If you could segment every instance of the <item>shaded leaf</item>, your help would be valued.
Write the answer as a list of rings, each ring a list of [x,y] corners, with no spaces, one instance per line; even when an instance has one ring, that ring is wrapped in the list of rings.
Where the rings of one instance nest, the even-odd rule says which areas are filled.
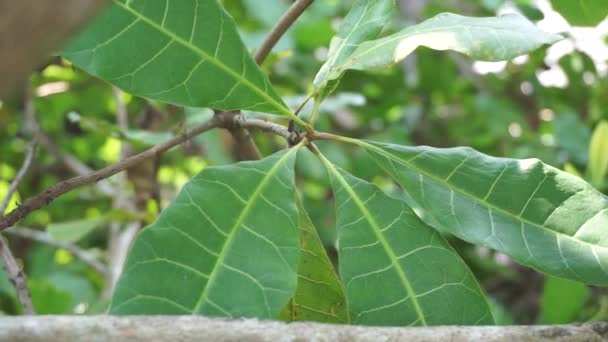
[[[359,142],[372,156],[412,197],[423,209],[441,225],[441,229],[449,232],[469,242],[490,247],[509,255],[521,263],[553,275],[595,285],[608,285],[608,216],[608,198],[580,179],[543,163],[536,159],[520,160],[490,157],[469,148],[440,149],[428,147],[410,147],[387,144]]]
[[[248,109],[287,115],[292,115],[246,50],[239,36],[232,18],[224,11],[216,0],[191,0],[169,1],[143,0],[114,0],[112,6],[94,21],[92,25],[68,44],[62,53],[66,58],[84,70],[136,95],[187,106],[216,108],[226,110]]]
[[[296,287],[299,250],[293,171],[296,148],[274,154],[260,161],[244,162],[227,166],[206,168],[186,184],[175,200],[160,214],[156,222],[142,231],[134,242],[114,294],[110,312],[114,314],[200,314],[212,316],[276,318],[291,297]]]
[[[376,38],[389,21],[394,9],[394,0],[357,0],[347,15],[342,22],[339,30],[335,36],[331,39],[327,60],[321,68],[314,80],[315,88],[320,89],[325,87],[329,81],[339,78],[343,72],[342,66],[348,61],[355,50],[364,42]]]
[[[331,323],[349,323],[348,311],[342,285],[324,248],[316,230],[299,198],[296,199],[299,212],[299,219],[301,255],[298,270],[298,285],[294,296],[281,314],[280,319],[290,322],[295,321],[313,321]]]
[[[351,318],[354,324],[403,326],[410,325],[471,324],[493,324],[493,319],[488,304],[474,276],[460,257],[440,234],[422,222],[403,201],[390,198],[376,186],[354,177],[326,161],[326,165],[329,171],[336,200],[337,225],[339,230],[339,270],[345,286]]]
[[[558,12],[571,24],[577,26],[595,26],[597,25],[608,16],[608,6],[604,0],[551,0],[551,3],[554,9]]]
[[[467,17],[449,13],[442,13],[419,24],[408,27],[397,33],[384,38],[363,43],[351,55],[348,62],[342,66],[340,72],[346,69],[364,69],[384,67],[392,65],[404,59],[418,47],[423,46],[437,50],[453,50],[467,55],[476,60],[489,61],[497,61],[508,60],[532,51],[545,44],[551,44],[561,39],[561,36],[540,31],[537,27],[523,16],[516,14],[509,14],[498,17]]]

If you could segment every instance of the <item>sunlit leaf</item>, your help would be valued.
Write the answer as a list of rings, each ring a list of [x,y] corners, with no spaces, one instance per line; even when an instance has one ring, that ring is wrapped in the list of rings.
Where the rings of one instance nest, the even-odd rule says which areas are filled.
[[[597,25],[608,16],[608,6],[604,0],[551,0],[551,3],[554,9],[558,12],[571,24],[577,26],[595,26]]]
[[[561,39],[559,35],[543,32],[523,16],[516,14],[509,14],[498,17],[469,17],[448,13],[442,13],[419,24],[408,27],[397,33],[387,37],[361,44],[337,72],[342,72],[346,69],[366,69],[390,66],[402,60],[412,53],[418,47],[423,46],[437,50],[453,50],[467,55],[476,60],[489,61],[497,61],[508,60],[532,51],[545,44],[551,44]]]
[[[325,250],[314,226],[301,202],[298,197],[297,201],[299,213],[300,240],[301,254],[298,269],[298,285],[294,296],[281,314],[280,319],[287,321],[313,321],[331,323],[348,323],[349,319],[344,292],[341,283]]]
[[[543,324],[565,324],[574,322],[584,307],[589,296],[590,292],[588,287],[581,283],[565,279],[554,277],[547,277],[545,282],[541,299],[541,306],[540,319]]]
[[[339,230],[339,269],[346,291],[351,320],[354,324],[403,326],[408,325],[472,324],[493,324],[493,319],[488,304],[474,276],[460,257],[440,234],[422,222],[404,202],[387,196],[376,186],[354,177],[326,161],[336,200],[337,225]]]
[[[348,61],[355,50],[364,42],[376,38],[389,21],[394,9],[394,0],[357,0],[348,14],[342,22],[339,30],[336,35],[332,38],[329,49],[327,60],[315,77],[314,84],[317,89],[325,87],[327,82],[338,78],[343,72],[342,66]]]
[[[593,133],[589,149],[589,170],[593,184],[599,187],[603,186],[603,182],[608,172],[608,121],[603,121],[598,124]]]
[[[292,115],[246,50],[239,36],[232,18],[224,11],[216,0],[188,0],[172,1],[142,0],[114,0],[113,5],[86,30],[67,45],[63,52],[64,56],[87,72],[104,79],[133,94],[182,105],[198,107],[209,107],[226,110],[247,109],[286,115]]]
[[[98,218],[67,221],[54,223],[50,223],[47,227],[48,234],[55,240],[67,242],[77,242],[98,227],[107,221],[107,217],[96,217]]]
[[[428,147],[410,147],[387,144],[359,142],[372,156],[411,196],[428,214],[439,223],[442,229],[470,242],[490,247],[509,255],[521,263],[553,275],[595,285],[608,285],[608,198],[579,178],[547,165],[536,159],[521,160],[490,157],[469,148],[440,149]]]
[[[177,197],[160,215],[156,222],[142,231],[132,246],[123,272],[116,287],[110,312],[114,314],[200,314],[212,316],[276,318],[292,296],[296,287],[299,250],[297,221],[299,217],[295,203],[294,166],[296,148],[274,154],[262,160],[218,167],[208,167],[186,184]]]

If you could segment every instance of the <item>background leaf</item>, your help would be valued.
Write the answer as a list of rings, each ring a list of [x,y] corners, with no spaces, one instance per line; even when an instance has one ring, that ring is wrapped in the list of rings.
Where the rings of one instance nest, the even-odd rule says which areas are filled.
[[[336,199],[336,211],[339,234],[339,251],[340,273],[345,286],[351,318],[354,324],[404,326],[408,325],[473,324],[490,324],[494,323],[488,304],[473,274],[440,234],[423,223],[404,202],[388,197],[377,187],[338,169],[326,161]]]
[[[602,187],[604,180],[608,171],[608,121],[601,121],[595,129],[591,138],[591,141],[589,149],[589,170],[593,184],[598,187]]]
[[[489,247],[507,254],[519,262],[553,275],[595,285],[608,285],[608,233],[605,229],[608,223],[608,198],[579,178],[544,164],[536,159],[520,160],[490,157],[469,148],[440,149],[429,147],[409,147],[379,143],[362,144],[373,157],[416,201],[426,212],[441,224],[441,228],[467,241]]]
[[[141,232],[132,246],[125,268],[116,287],[110,312],[114,314],[202,314],[212,316],[276,318],[287,303],[296,287],[296,273],[299,251],[293,168],[297,147],[254,162],[243,162],[228,166],[206,168],[186,185],[171,205],[162,212],[155,223]]]
[[[404,59],[418,47],[423,46],[437,50],[453,50],[467,55],[474,59],[484,61],[497,61],[508,60],[532,51],[545,44],[551,44],[561,39],[561,36],[540,31],[536,26],[524,17],[517,14],[509,14],[498,17],[488,17],[484,18],[468,17],[450,13],[442,13],[417,25],[410,26],[399,32],[390,36],[361,44],[352,55],[349,62],[344,64],[342,69],[364,69],[384,67],[392,65]]]
[[[590,294],[588,287],[581,283],[556,277],[547,277],[545,282],[541,299],[541,322],[545,324],[565,324],[574,322],[584,306]]]
[[[287,115],[291,114],[246,50],[231,18],[220,6],[216,0],[191,0],[169,1],[145,0],[114,0],[113,5],[86,30],[72,41],[63,51],[64,56],[87,72],[104,79],[133,94],[186,106],[209,107],[226,110],[246,109]]]
[[[98,217],[98,218],[78,220],[54,223],[49,224],[47,228],[48,234],[55,240],[67,242],[76,242],[80,240],[95,229],[107,221],[107,217]]]
[[[298,196],[296,202],[298,206],[299,214],[300,244],[300,260],[298,268],[298,284],[294,296],[282,312],[280,319],[290,322],[297,321],[313,321],[331,323],[349,323],[348,309],[342,285],[323,246],[316,230]]]
[[[551,3],[554,9],[560,13],[570,24],[577,26],[593,26],[597,25],[608,16],[608,6],[606,6],[606,2],[602,0],[551,0]]]

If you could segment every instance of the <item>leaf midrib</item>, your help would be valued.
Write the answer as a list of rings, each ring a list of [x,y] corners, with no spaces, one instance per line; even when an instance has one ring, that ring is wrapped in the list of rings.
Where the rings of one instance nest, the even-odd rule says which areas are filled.
[[[372,149],[383,156],[396,161],[402,165],[413,169],[417,172],[440,183],[449,188],[487,207],[515,220],[538,228],[548,232],[548,233],[558,235],[564,238],[572,240],[578,243],[589,245],[591,249],[598,248],[608,251],[608,248],[600,245],[596,245],[586,241],[574,238],[574,237],[549,228],[512,213],[506,210],[496,206],[482,199],[480,199],[474,195],[454,186],[450,183],[429,173],[424,170],[419,168],[412,164],[385,151],[378,147],[360,140],[349,140],[344,140],[366,148]]]
[[[293,154],[297,152],[302,145],[302,142],[299,145],[295,146],[285,153],[267,173],[249,198],[246,205],[242,210],[234,224],[231,228],[222,249],[219,254],[216,262],[212,270],[209,274],[209,278],[203,291],[192,312],[192,314],[196,314],[204,303],[208,300],[209,291],[212,286],[228,252],[231,248],[232,244],[237,233],[247,217],[257,199],[262,193],[270,181],[276,174],[283,165]]]
[[[346,181],[332,163],[322,155],[319,155],[326,166],[335,176],[350,195],[358,207],[373,229],[374,233],[383,246],[388,255],[391,260],[391,263],[397,272],[408,294],[408,297],[411,299],[418,317],[423,326],[428,326],[421,306],[417,299],[416,294],[406,273],[402,268],[397,257],[389,243],[386,240],[382,234],[380,227],[366,207],[364,203],[354,190]]]
[[[154,28],[173,39],[180,44],[191,50],[206,60],[210,61],[213,64],[227,73],[241,83],[265,99],[281,113],[291,118],[294,115],[286,107],[282,105],[273,98],[242,76],[223,63],[196,46],[191,44],[181,37],[161,26],[147,17],[143,15],[127,5],[123,4],[117,0],[112,0],[115,4]]]

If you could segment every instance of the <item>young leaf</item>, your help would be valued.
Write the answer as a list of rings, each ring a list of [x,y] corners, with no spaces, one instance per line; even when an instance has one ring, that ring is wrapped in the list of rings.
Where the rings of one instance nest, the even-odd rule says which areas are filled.
[[[119,315],[148,314],[202,314],[211,316],[275,318],[291,297],[296,287],[299,250],[293,167],[297,148],[292,148],[261,160],[205,169],[191,180],[151,226],[144,229],[134,243],[114,294],[110,312]]]
[[[534,159],[520,160],[490,157],[469,148],[440,149],[428,147],[410,147],[370,142],[358,142],[411,196],[424,210],[440,224],[441,228],[469,242],[484,245],[510,255],[519,262],[555,276],[595,285],[608,285],[608,214],[608,198],[579,178],[568,174]]]
[[[345,62],[347,62],[352,54],[361,43],[377,37],[388,22],[394,9],[394,0],[357,0],[348,14],[344,19],[337,34],[331,39],[327,60],[318,73],[315,78],[314,83],[316,89],[321,89],[325,87],[329,81],[334,80],[340,77],[343,71],[339,71]]]
[[[339,234],[339,269],[346,291],[351,318],[354,324],[403,326],[410,325],[469,324],[493,324],[493,319],[487,302],[474,276],[459,256],[441,235],[423,223],[403,201],[390,198],[375,186],[352,176],[325,160],[331,178],[336,200],[336,211]]]
[[[297,321],[313,321],[329,323],[349,323],[348,311],[342,285],[324,248],[316,230],[299,198],[295,200],[299,209],[300,247],[301,255],[298,270],[298,283],[296,291],[293,297],[280,315],[280,319],[290,322]]]
[[[346,69],[364,69],[384,67],[392,65],[404,59],[418,47],[423,46],[437,50],[453,50],[467,55],[477,60],[490,61],[508,60],[536,49],[545,44],[551,44],[561,39],[561,36],[540,31],[537,27],[523,16],[516,14],[509,14],[498,17],[489,17],[483,18],[467,17],[449,13],[442,13],[419,24],[408,27],[397,33],[384,38],[363,43],[355,50],[349,58],[336,72],[342,72]]]
[[[172,1],[142,0],[114,0],[112,6],[93,22],[91,26],[72,41],[62,52],[65,57],[82,69],[136,95],[187,106],[200,107],[209,107],[226,110],[246,109],[292,116],[290,111],[275,92],[268,80],[255,63],[244,47],[233,20],[221,7],[217,0],[188,0]]]

